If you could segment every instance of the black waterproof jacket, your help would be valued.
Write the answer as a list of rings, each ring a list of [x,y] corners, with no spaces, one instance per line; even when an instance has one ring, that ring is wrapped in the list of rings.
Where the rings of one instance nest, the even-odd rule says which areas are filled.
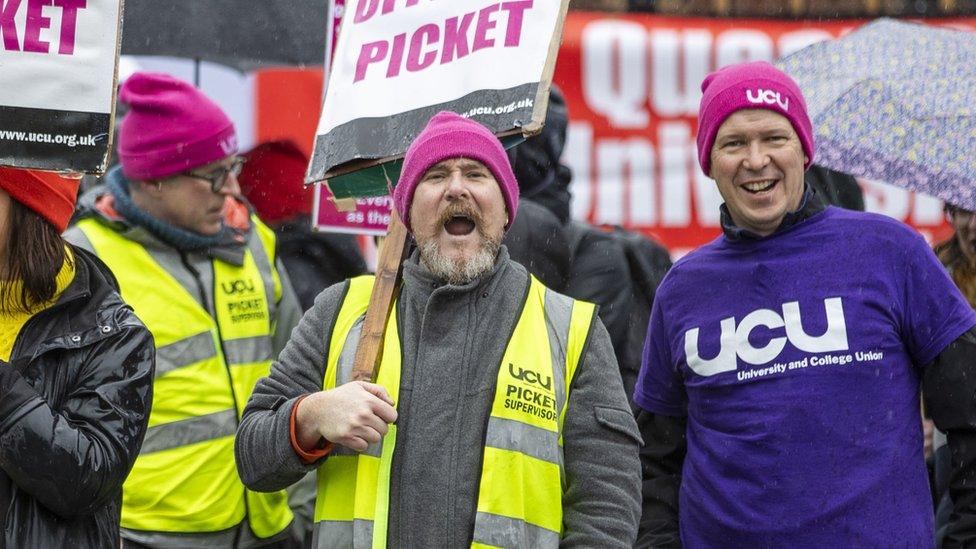
[[[151,334],[118,295],[116,280],[104,264],[88,252],[73,246],[76,276],[52,307],[36,314],[25,325],[16,339],[9,364],[0,361],[0,515],[3,529],[0,546],[9,549],[71,547],[98,548],[120,546],[119,527],[122,485],[139,451],[146,429],[151,403],[155,350]]]
[[[318,232],[310,230],[311,223],[307,216],[303,216],[288,222],[277,224],[272,227],[277,237],[276,253],[283,263],[303,311],[308,311],[321,291],[332,285],[369,272],[354,235]]]
[[[527,199],[520,199],[517,214],[503,241],[508,249],[511,258],[522,265],[548,288],[563,293],[570,271],[571,253],[567,234],[562,224],[556,216],[545,207]]]

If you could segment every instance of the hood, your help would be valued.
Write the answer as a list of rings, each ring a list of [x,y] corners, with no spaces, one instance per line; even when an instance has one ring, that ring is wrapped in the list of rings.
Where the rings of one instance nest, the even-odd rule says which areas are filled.
[[[566,141],[569,118],[564,98],[556,87],[551,87],[546,122],[541,132],[508,151],[509,158],[520,189],[521,196],[544,206],[555,214],[563,224],[569,220],[571,195],[568,188],[573,176],[570,168],[560,162]]]

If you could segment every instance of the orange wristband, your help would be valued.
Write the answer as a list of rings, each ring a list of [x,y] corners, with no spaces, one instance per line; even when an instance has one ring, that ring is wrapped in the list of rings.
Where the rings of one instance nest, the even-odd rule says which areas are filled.
[[[334,446],[331,442],[321,438],[315,448],[308,450],[302,448],[297,439],[296,421],[297,417],[298,405],[309,395],[304,395],[298,399],[292,409],[290,417],[290,440],[293,449],[302,461],[306,464],[311,464],[319,460],[329,454]]]

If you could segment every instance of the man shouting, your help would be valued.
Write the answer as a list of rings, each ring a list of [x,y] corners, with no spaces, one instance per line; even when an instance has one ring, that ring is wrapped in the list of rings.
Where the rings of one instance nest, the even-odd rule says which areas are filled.
[[[253,490],[280,490],[317,466],[316,541],[317,547],[418,547],[631,547],[639,515],[638,435],[619,376],[608,334],[590,305],[549,291],[512,260],[500,242],[517,211],[518,187],[505,152],[496,137],[479,124],[446,111],[435,116],[408,149],[394,195],[395,207],[419,246],[405,264],[401,292],[389,318],[377,383],[350,382],[353,358],[372,287],[372,278],[359,278],[325,289],[302,321],[268,377],[259,382],[238,432],[236,451],[241,476]]]

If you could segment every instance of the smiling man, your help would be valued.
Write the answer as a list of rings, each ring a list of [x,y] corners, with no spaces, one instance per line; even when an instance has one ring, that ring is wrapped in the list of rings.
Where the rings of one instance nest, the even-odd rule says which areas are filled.
[[[404,266],[402,289],[388,323],[377,383],[351,382],[352,362],[372,287],[372,277],[353,279],[326,289],[303,319],[269,376],[260,382],[249,403],[237,438],[237,464],[246,484],[257,490],[277,490],[317,467],[316,547],[632,547],[639,515],[638,435],[621,383],[609,337],[593,306],[550,291],[509,258],[501,239],[517,213],[518,186],[501,143],[482,125],[445,111],[435,116],[408,149],[394,197],[397,210],[418,246]]]
[[[919,234],[891,218],[827,207],[804,182],[803,174],[814,158],[813,131],[797,84],[770,64],[758,62],[725,67],[703,80],[698,135],[699,159],[703,172],[714,179],[725,202],[721,208],[723,235],[677,262],[661,284],[654,303],[642,368],[633,399],[642,408],[638,420],[644,439],[644,506],[638,547],[923,547],[933,545],[933,511],[924,462],[919,396],[924,387],[927,408],[937,424],[947,429],[955,469],[952,486],[955,508],[946,541],[951,546],[971,544],[976,513],[976,409],[972,401],[976,383],[976,317]]]

